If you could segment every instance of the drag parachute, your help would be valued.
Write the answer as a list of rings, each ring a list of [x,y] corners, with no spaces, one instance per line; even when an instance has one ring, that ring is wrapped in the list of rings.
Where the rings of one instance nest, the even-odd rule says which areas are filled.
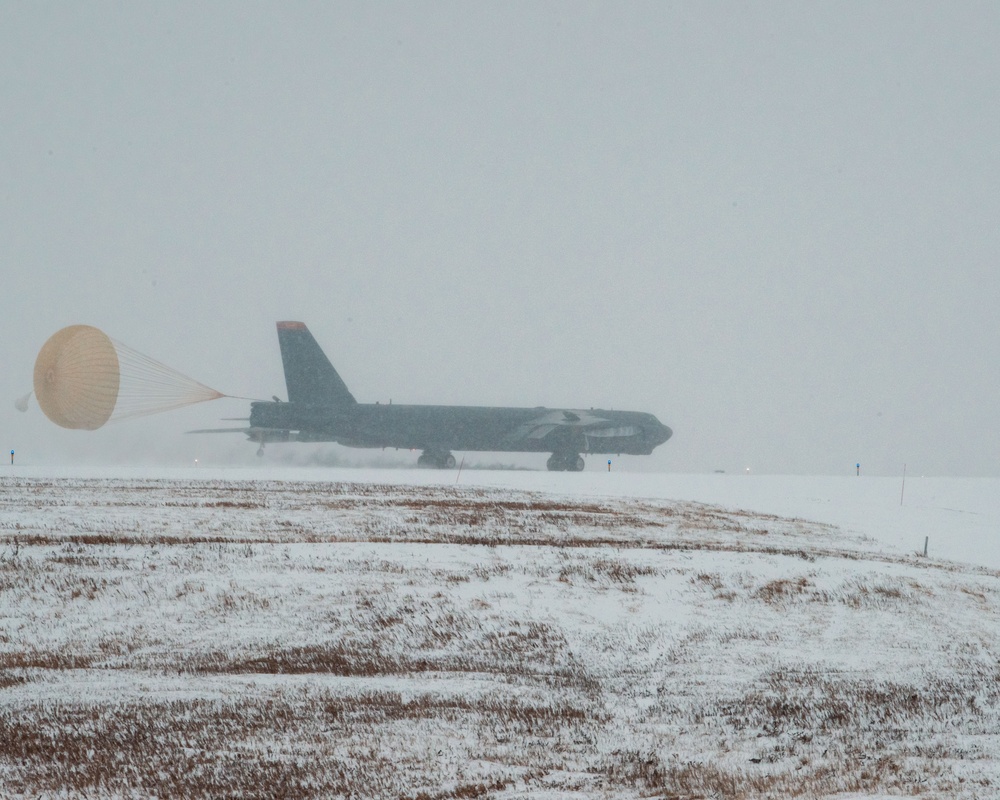
[[[226,396],[112,339],[94,326],[74,325],[58,331],[43,346],[37,357],[34,370],[34,394],[41,409],[51,421],[65,428],[95,430],[110,421],[157,413]]]

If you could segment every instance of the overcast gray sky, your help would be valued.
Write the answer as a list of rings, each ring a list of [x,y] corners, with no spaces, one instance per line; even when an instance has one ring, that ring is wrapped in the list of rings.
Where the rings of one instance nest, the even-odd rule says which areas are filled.
[[[676,433],[653,457],[626,461],[633,470],[851,473],[859,460],[868,473],[998,475],[998,413],[1000,186],[1000,7],[995,3],[273,3],[16,3],[0,1],[0,295],[2,299],[0,446],[32,462],[253,458],[252,443],[178,435],[246,412],[246,403],[227,400],[88,433],[57,429],[38,411],[18,414],[12,401],[30,389],[34,357],[50,333],[82,321],[227,393],[266,398],[285,394],[274,321],[304,320],[360,401],[601,407],[652,411]]]

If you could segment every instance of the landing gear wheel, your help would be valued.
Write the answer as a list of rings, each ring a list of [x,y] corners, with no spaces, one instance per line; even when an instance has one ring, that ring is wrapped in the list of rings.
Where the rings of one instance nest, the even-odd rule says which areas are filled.
[[[584,459],[579,454],[573,453],[553,453],[551,457],[547,460],[546,466],[549,471],[573,471],[578,472],[583,470],[585,465]]]
[[[263,457],[265,452],[264,449],[263,445],[261,445],[256,452],[257,457]]]
[[[444,453],[431,451],[425,451],[422,455],[418,457],[417,463],[418,467],[431,467],[441,469],[451,469],[455,468],[457,462],[453,455],[449,452]]]

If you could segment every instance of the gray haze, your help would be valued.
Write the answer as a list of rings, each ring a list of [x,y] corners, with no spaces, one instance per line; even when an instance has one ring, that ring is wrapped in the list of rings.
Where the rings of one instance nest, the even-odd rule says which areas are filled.
[[[0,3],[0,297],[0,447],[27,463],[214,460],[254,463],[254,445],[235,438],[182,437],[179,432],[247,413],[246,402],[227,400],[88,433],[56,429],[36,408],[21,415],[12,403],[30,388],[35,354],[51,332],[82,321],[227,393],[264,398],[285,394],[274,321],[305,320],[360,401],[601,407],[652,411],[676,434],[650,458],[627,459],[628,469],[813,473],[871,473],[998,475],[998,330],[1000,214],[1000,6],[994,3],[469,3],[361,4],[131,3],[34,4]],[[540,467],[545,457],[506,457]]]

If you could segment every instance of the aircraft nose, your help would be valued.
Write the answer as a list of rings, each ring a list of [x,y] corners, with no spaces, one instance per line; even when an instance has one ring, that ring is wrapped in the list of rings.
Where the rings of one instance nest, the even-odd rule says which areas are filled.
[[[652,449],[666,442],[672,435],[672,430],[667,426],[662,424],[654,417],[651,414],[644,427],[644,438],[648,446]]]

